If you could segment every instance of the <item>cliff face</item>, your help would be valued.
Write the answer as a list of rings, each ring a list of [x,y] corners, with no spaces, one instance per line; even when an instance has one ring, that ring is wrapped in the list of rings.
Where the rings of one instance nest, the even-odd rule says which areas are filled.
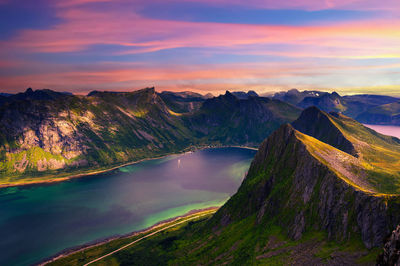
[[[384,245],[383,253],[379,255],[378,259],[377,260],[377,265],[382,266],[396,266],[400,265],[400,224],[391,234]]]
[[[285,125],[271,135],[260,147],[252,163],[246,178],[236,194],[220,209],[214,218],[220,225],[224,226],[255,214],[260,225],[273,221],[286,229],[288,236],[295,240],[299,240],[306,231],[323,231],[327,233],[329,240],[347,241],[354,237],[360,237],[367,248],[381,246],[385,237],[400,221],[400,199],[396,197],[380,197],[362,191],[354,187],[341,178],[329,167],[311,153],[307,143],[302,140],[302,134],[289,125]]]

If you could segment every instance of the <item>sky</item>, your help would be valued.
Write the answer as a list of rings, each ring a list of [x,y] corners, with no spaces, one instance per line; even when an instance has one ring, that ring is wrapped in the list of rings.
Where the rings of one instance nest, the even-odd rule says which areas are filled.
[[[95,90],[127,91],[154,86],[157,90],[192,91],[217,94],[226,90],[253,90],[262,93],[291,89],[317,89],[331,91],[335,90],[341,94],[368,93],[396,95],[400,96],[400,0],[392,0],[181,0],[0,0],[0,92],[18,92],[30,87],[37,89],[45,88],[82,94]]]

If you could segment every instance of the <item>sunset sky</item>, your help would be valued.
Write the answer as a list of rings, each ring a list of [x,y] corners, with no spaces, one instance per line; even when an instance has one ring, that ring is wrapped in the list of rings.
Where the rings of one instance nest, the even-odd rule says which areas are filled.
[[[30,87],[37,89],[46,88],[77,93],[86,93],[92,90],[106,90],[127,91],[155,85],[157,90],[189,90],[205,93],[210,92],[216,94],[226,90],[255,90],[260,93],[294,88],[309,89],[335,90],[342,94],[353,93],[372,93],[400,95],[400,0],[185,0],[0,0],[0,92],[18,92]]]

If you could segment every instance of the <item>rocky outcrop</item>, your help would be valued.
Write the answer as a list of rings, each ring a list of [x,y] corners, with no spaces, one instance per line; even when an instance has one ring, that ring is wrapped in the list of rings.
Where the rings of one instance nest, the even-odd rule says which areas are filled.
[[[238,191],[219,211],[214,219],[225,225],[229,222],[242,219],[252,215],[256,215],[258,224],[266,224],[274,222],[286,229],[288,235],[295,240],[299,240],[306,231],[325,231],[330,240],[346,241],[354,237],[360,237],[367,248],[381,246],[385,237],[400,221],[400,200],[396,197],[378,197],[359,190],[339,178],[336,173],[310,153],[306,145],[299,137],[300,132],[289,125],[284,125],[270,136],[260,147],[252,163],[247,176]]]
[[[383,253],[379,255],[378,259],[377,260],[377,266],[399,266],[400,264],[400,224],[391,234],[388,238],[384,245]]]

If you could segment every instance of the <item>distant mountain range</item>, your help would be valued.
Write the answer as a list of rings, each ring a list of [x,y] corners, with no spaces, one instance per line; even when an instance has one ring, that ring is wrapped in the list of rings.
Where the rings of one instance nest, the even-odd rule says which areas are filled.
[[[231,265],[353,265],[357,264],[374,265],[385,239],[400,222],[400,139],[379,134],[350,118],[338,113],[327,113],[315,107],[310,107],[302,112],[299,118],[292,123],[283,125],[266,139],[261,145],[240,188],[210,219],[192,223],[178,230],[174,230],[121,251],[113,255],[109,259],[121,264],[129,264],[135,261],[154,261],[161,265]],[[385,248],[385,255],[380,256],[381,263],[397,260],[399,237],[399,228],[392,235]]]
[[[25,92],[5,97],[0,105],[0,185],[33,182],[47,180],[68,175],[109,168],[124,163],[180,151],[194,147],[208,145],[245,145],[256,146],[268,135],[282,124],[292,121],[300,114],[301,109],[280,101],[251,95],[239,98],[228,92],[224,95],[212,98],[191,92],[175,93],[166,92],[156,93],[153,87],[132,92],[104,92],[94,91],[85,96],[74,95],[47,90],[35,90],[29,89]]]
[[[342,113],[353,118],[362,123],[375,124],[400,125],[400,99],[394,97],[378,95],[361,95],[341,96],[335,92],[331,93],[316,91],[305,91],[301,92],[295,89],[284,92],[277,93],[271,98],[281,100],[302,108],[306,108],[311,106],[315,106],[322,110],[329,112],[333,111]]]

